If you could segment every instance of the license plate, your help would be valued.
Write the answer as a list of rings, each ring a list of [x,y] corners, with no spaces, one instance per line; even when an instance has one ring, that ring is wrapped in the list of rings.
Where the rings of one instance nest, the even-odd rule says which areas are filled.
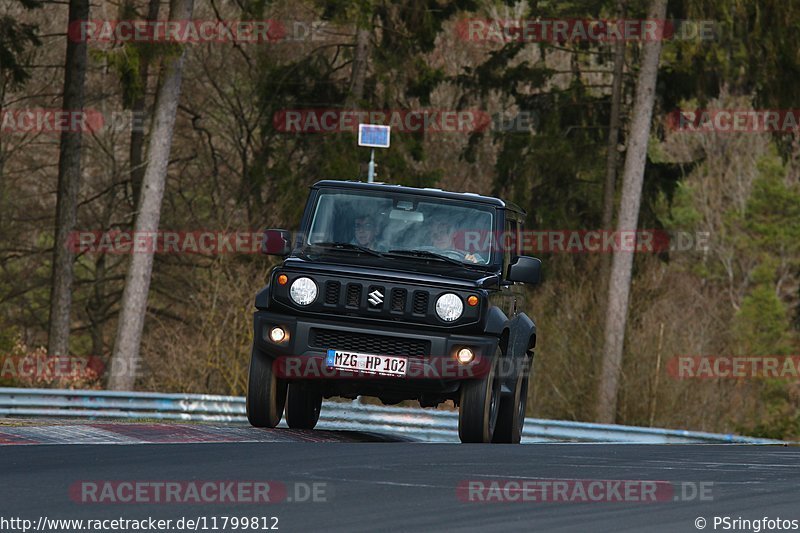
[[[388,356],[348,352],[344,351],[329,349],[326,356],[326,366],[333,369],[346,370],[368,374],[396,376],[405,376],[407,371],[407,358],[403,357]]]

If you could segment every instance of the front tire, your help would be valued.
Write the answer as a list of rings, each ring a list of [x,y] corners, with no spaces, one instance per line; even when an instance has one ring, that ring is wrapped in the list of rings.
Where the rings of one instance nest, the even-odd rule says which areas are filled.
[[[462,384],[459,411],[459,437],[462,443],[491,443],[497,421],[500,403],[501,386],[498,365],[502,352],[498,349],[493,358],[489,372],[480,379],[467,381]]]
[[[247,418],[251,425],[255,427],[275,428],[281,420],[286,402],[287,390],[287,383],[277,378],[273,369],[273,360],[268,357],[254,347],[251,356],[246,404]]]
[[[520,444],[522,432],[525,420],[528,388],[530,376],[530,358],[526,356],[520,362],[521,366],[515,384],[513,394],[501,398],[497,423],[492,442],[501,443]]]
[[[296,382],[289,385],[286,412],[286,420],[289,427],[293,429],[313,429],[316,425],[319,419],[321,409],[322,395],[318,387],[310,384],[298,383]]]

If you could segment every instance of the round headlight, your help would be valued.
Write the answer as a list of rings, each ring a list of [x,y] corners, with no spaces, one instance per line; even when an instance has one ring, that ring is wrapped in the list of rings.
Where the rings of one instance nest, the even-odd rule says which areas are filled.
[[[311,304],[316,299],[318,291],[316,283],[312,279],[305,277],[298,278],[291,284],[289,293],[292,300],[297,304],[303,306]]]
[[[464,307],[461,298],[452,293],[446,293],[437,299],[435,308],[437,314],[443,321],[451,322],[456,320],[461,317]]]

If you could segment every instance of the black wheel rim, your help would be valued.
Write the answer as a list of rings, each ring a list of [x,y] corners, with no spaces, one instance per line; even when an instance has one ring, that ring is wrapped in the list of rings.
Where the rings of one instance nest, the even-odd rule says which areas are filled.
[[[528,377],[523,377],[522,381],[518,405],[517,420],[519,429],[523,428],[526,411],[526,407],[528,384]]]
[[[500,376],[495,374],[490,384],[491,388],[490,406],[489,413],[489,429],[490,435],[494,433],[494,431],[499,412],[500,397],[501,391],[501,385]]]

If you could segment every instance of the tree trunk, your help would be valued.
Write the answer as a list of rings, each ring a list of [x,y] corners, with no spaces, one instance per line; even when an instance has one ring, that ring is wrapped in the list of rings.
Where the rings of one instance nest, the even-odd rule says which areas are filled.
[[[368,61],[370,32],[368,29],[358,29],[356,36],[356,43],[351,72],[350,92],[348,99],[351,105],[364,98],[364,86]]]
[[[364,86],[369,57],[370,31],[366,29],[358,28],[356,35],[356,42],[351,70],[350,88],[345,103],[345,109],[352,109],[358,106],[363,99],[364,95]],[[367,173],[366,164],[362,163],[359,170],[359,176]]]
[[[632,231],[637,227],[652,114],[654,106],[656,83],[661,47],[660,38],[644,42],[640,71],[638,77],[633,112],[628,139],[623,178],[621,202],[617,227],[617,231]],[[604,340],[602,372],[598,393],[597,420],[603,423],[613,423],[615,418],[630,289],[633,260],[633,250],[619,250],[614,253],[610,278]],[[666,15],[667,0],[652,0],[647,19],[663,21]]]
[[[153,126],[151,131],[147,154],[147,162],[134,229],[136,234],[153,235],[158,229],[174,126],[179,101],[183,67],[187,50],[183,48],[179,55],[170,55],[165,58],[155,102]],[[112,360],[109,388],[113,390],[132,390],[134,386],[153,263],[153,250],[149,248],[145,251],[133,251],[127,273]],[[169,20],[190,20],[192,16],[193,0],[171,0]]]
[[[614,55],[610,121],[607,145],[606,173],[605,180],[602,222],[601,229],[609,230],[613,222],[616,176],[620,122],[623,74],[626,43],[624,39],[618,39],[614,46]],[[617,18],[621,20],[624,16],[624,2],[620,1],[617,4]]]
[[[81,180],[81,155],[82,131],[63,131],[60,136],[55,236],[53,258],[49,321],[48,348],[49,355],[68,355],[72,296],[74,253],[69,246],[69,238],[76,224],[78,194]],[[84,85],[87,63],[87,42],[67,39],[62,108],[71,112],[79,112],[83,110],[84,100]],[[69,23],[89,19],[89,0],[69,0]]]
[[[141,185],[144,179],[145,167],[143,157],[143,150],[145,138],[145,133],[142,128],[134,127],[131,130],[129,154],[131,187],[134,206],[134,211],[137,207],[136,203],[140,199]],[[146,96],[149,68],[149,57],[140,55],[139,76],[140,84],[142,88],[141,94],[137,96],[131,107],[132,125],[139,124],[138,117],[143,116],[146,106]],[[158,15],[160,0],[149,0],[147,20],[155,21]]]
[[[100,357],[104,355],[105,349],[103,334],[103,324],[104,320],[103,311],[103,303],[106,297],[103,287],[106,282],[106,255],[101,253],[95,262],[95,282],[93,288],[93,295],[87,303],[86,308],[89,324],[89,328],[92,345],[92,350],[91,354],[96,357]]]

